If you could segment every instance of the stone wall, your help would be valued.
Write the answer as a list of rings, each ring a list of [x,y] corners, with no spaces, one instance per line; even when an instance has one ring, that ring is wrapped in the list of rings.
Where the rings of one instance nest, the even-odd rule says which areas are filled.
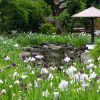
[[[46,63],[53,63],[57,65],[62,65],[64,63],[63,59],[64,59],[66,55],[71,58],[71,62],[73,62],[73,60],[78,59],[80,59],[81,55],[84,51],[84,50],[88,49],[84,46],[78,47],[73,47],[72,45],[66,44],[58,44],[60,45],[56,44],[42,43],[44,44],[39,45],[35,45],[28,47],[23,47],[23,51],[21,55],[21,56],[25,55],[23,56],[31,56],[33,57],[37,55],[43,55],[44,59],[43,57],[43,62]]]

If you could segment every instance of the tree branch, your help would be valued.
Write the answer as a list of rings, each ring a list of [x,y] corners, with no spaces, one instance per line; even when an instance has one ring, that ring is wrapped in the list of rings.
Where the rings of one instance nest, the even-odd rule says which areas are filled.
[[[60,4],[57,4],[58,7],[63,3],[67,1],[68,0],[64,0],[60,2],[58,3]]]
[[[55,5],[54,0],[44,0],[47,4],[53,6],[51,5]]]
[[[67,10],[67,7],[64,7],[59,9],[59,13],[63,12],[66,8]]]
[[[47,4],[48,6],[49,4],[53,12],[56,12],[53,10],[55,10],[57,6],[56,5],[54,1],[55,0],[44,0]]]

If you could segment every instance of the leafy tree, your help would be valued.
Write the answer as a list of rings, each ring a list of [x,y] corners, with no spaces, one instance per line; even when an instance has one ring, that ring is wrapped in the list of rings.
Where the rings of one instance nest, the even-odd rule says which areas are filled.
[[[41,23],[44,23],[44,19],[46,19],[46,18],[51,12],[54,19],[54,21],[56,28],[56,33],[60,34],[63,33],[63,26],[66,25],[67,31],[71,31],[70,30],[73,26],[76,21],[76,19],[74,20],[72,20],[72,15],[82,10],[91,6],[92,5],[97,5],[95,6],[99,7],[99,1],[97,0],[59,0],[56,2],[54,2],[58,0],[1,0],[0,1],[0,30],[3,31],[17,30],[24,31],[34,31],[32,32],[39,30],[39,28],[41,25]],[[84,24],[83,25],[87,27],[87,18],[86,21],[85,21],[81,19],[77,22]]]
[[[40,25],[40,24],[44,22],[44,18],[50,14],[50,9],[48,8],[46,3],[41,1],[24,0],[23,0],[2,0],[2,1],[0,5],[0,9],[2,13],[2,19],[1,17],[2,23],[2,29],[8,31],[13,30],[28,31],[37,31]]]
[[[86,8],[86,5],[84,0],[70,0],[68,1],[67,2],[67,11],[65,15],[63,20],[63,24],[66,25],[64,26],[68,28],[64,29],[68,31],[66,32],[71,32],[71,34],[73,30],[72,29],[74,25],[77,21],[77,19],[76,18],[72,18],[72,15],[79,12],[80,11]],[[78,19],[78,23],[81,23],[79,21],[81,20]]]
[[[61,0],[58,2],[54,2],[57,0],[43,0],[49,5],[50,5],[52,11],[52,15],[55,17],[59,16],[67,7],[66,6],[62,6],[62,4],[66,2],[68,0]],[[59,19],[55,19],[56,33],[59,34],[63,33],[62,24],[61,26],[61,21]]]
[[[76,19],[72,20],[72,17],[71,16],[79,11],[80,11],[86,7],[86,3],[85,5],[86,2],[83,0],[58,0],[61,2],[55,3],[56,0],[44,0],[47,4],[51,6],[52,11],[52,15],[55,17],[56,17],[55,23],[58,35],[60,33],[61,35],[62,31],[62,28],[65,24],[66,26],[64,27],[67,27],[67,31],[71,31],[73,26],[76,21]],[[64,2],[64,6],[61,7],[61,6]],[[63,21],[63,23],[61,26],[61,21]],[[66,9],[68,10],[65,10]]]

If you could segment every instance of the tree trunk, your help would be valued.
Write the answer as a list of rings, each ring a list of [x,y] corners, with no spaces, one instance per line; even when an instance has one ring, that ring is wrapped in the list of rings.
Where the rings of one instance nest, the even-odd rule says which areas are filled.
[[[62,25],[60,20],[55,20],[56,32],[58,34],[63,34],[63,32]]]
[[[58,2],[54,0],[44,0],[47,4],[51,6],[52,14],[54,17],[57,16],[59,16],[61,12],[62,13],[67,7],[63,6],[65,7],[62,7],[60,6],[68,0],[58,1]],[[56,33],[59,34],[63,34],[63,30],[61,21],[59,19],[55,19],[55,23],[54,21],[56,28]],[[60,7],[61,7],[61,8],[60,9]]]

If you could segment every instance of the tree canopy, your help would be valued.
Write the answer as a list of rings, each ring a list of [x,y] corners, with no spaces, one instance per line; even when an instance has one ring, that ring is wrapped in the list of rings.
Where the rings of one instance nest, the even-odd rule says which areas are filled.
[[[61,33],[63,32],[63,25],[67,25],[66,27],[67,29],[71,27],[71,24],[73,24],[73,21],[71,17],[74,14],[80,11],[93,5],[97,7],[100,7],[99,4],[99,0],[0,0],[0,31],[5,31],[10,32],[12,30],[17,30],[26,32],[29,31],[38,32],[41,25],[41,24],[45,23],[45,19],[50,15],[52,15],[55,21],[55,26],[57,30],[56,32]],[[84,22],[82,21],[80,22],[84,24]],[[54,2],[57,1],[59,2]]]
[[[46,3],[39,0],[35,1],[29,0],[2,0],[0,4],[1,17],[2,23],[1,21],[2,25],[2,30],[3,28],[8,31],[11,30],[15,30],[28,31],[30,30],[35,31],[39,28],[40,24],[44,21],[44,18],[50,14],[50,10]]]

